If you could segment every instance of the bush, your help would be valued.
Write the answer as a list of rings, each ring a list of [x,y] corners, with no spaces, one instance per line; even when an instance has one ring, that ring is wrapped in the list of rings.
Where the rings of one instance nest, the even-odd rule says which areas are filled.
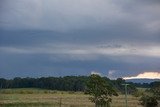
[[[139,97],[144,95],[144,93],[140,91],[137,91],[132,94],[134,97]]]
[[[142,105],[145,107],[157,107],[158,105],[157,99],[155,97],[146,95],[143,95],[140,100]]]
[[[74,94],[76,92],[72,91],[67,92],[70,94]]]
[[[50,92],[52,94],[54,94],[58,92],[55,90]]]

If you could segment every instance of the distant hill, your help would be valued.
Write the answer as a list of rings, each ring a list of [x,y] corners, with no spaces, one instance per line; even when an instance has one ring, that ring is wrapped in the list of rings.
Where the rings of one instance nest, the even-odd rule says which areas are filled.
[[[149,83],[157,81],[160,81],[160,79],[127,79],[126,82],[141,83]]]

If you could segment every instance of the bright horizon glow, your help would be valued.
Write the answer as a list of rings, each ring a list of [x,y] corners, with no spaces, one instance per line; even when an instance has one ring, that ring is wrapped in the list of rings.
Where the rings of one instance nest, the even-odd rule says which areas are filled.
[[[160,73],[158,72],[145,72],[143,73],[136,75],[138,76],[127,77],[123,77],[123,79],[160,79]]]

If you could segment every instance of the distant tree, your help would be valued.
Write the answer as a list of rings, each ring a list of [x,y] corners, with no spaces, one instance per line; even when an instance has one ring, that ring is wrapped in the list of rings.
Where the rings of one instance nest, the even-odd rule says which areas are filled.
[[[6,88],[6,79],[0,78],[0,90],[2,88]]]
[[[89,79],[87,83],[87,88],[86,93],[92,96],[91,98],[90,96],[90,100],[95,103],[95,107],[105,107],[105,106],[109,107],[109,103],[112,101],[111,97],[112,95],[117,96],[118,96],[117,92],[113,89],[113,87],[106,82],[105,79],[104,79],[98,75],[94,74],[93,73],[90,77],[89,75]]]
[[[117,78],[117,79],[112,81],[114,86],[115,88],[116,86],[116,89],[122,93],[126,93],[124,91],[124,86],[121,84],[125,84],[125,80],[122,78]]]
[[[125,94],[125,87],[121,84],[127,84],[125,83],[129,84],[131,84],[127,86],[127,90],[128,94],[133,94],[137,92],[138,91],[134,84],[130,82],[124,82],[126,81],[122,78],[118,78],[115,80],[111,80],[111,82],[116,89],[118,91],[122,93],[123,94]]]

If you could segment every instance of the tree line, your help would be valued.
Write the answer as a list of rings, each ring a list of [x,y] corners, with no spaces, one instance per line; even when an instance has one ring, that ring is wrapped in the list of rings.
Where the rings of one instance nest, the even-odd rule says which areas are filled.
[[[33,78],[28,78],[30,77],[24,78],[16,77],[16,78],[8,80],[3,78],[0,79],[0,87],[3,88],[39,88],[55,90],[70,91],[83,91],[85,88],[85,80],[86,82],[88,78],[84,76],[67,76],[63,77],[49,77]]]
[[[85,91],[86,87],[86,83],[89,79],[89,77],[87,76],[65,76],[63,77],[46,77],[36,78],[32,78],[26,77],[28,78],[23,78],[17,77],[13,79],[8,79],[0,78],[0,88],[39,88],[55,90],[70,91]],[[109,84],[109,85],[114,87],[116,91],[118,91],[124,93],[124,86],[121,85],[125,83],[126,83],[124,79],[120,78],[119,78],[115,80],[110,80],[109,78],[105,77],[102,78]],[[128,93],[132,93],[136,91],[136,88],[134,83],[129,83],[132,85],[129,85],[128,89]],[[154,83],[151,83],[150,86],[154,86]],[[140,86],[143,87],[143,84]]]

